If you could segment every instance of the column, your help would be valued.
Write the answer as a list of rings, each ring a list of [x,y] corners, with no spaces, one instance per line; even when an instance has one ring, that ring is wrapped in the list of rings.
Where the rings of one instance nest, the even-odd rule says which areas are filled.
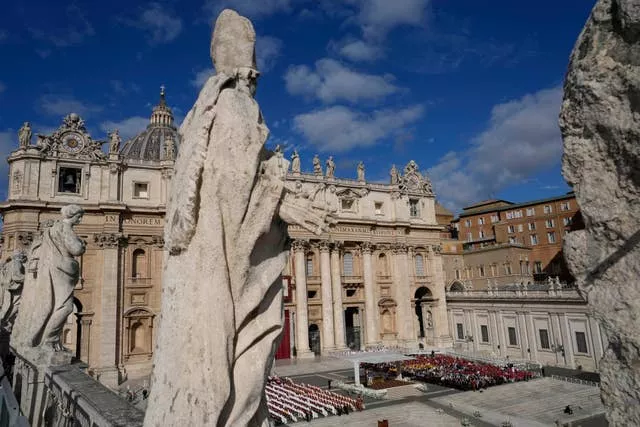
[[[342,350],[346,349],[345,338],[344,312],[342,298],[341,270],[340,259],[340,253],[341,243],[336,242],[333,245],[330,256],[331,260],[331,275],[332,287],[333,309],[334,331],[335,343],[337,350]]]
[[[118,306],[119,298],[118,287],[120,267],[119,269],[121,235],[117,233],[103,233],[94,236],[95,241],[102,250],[103,262],[99,331],[98,358],[95,364],[98,380],[110,388],[116,388],[119,384],[119,372],[117,366],[116,352],[119,347],[117,340],[119,320]]]
[[[447,311],[445,285],[443,274],[442,256],[440,254],[440,246],[430,246],[428,256],[433,282],[436,285],[431,288],[433,298],[437,301],[433,307],[433,316],[435,345],[441,347],[451,347],[454,341],[452,335],[452,330],[455,334],[455,328],[450,329],[447,319]]]
[[[500,340],[498,331],[497,322],[496,315],[497,317],[496,311],[492,310],[493,311],[489,311],[489,322],[490,332],[491,336],[490,337],[492,348],[493,353],[497,355],[499,352],[498,346],[500,345]]]
[[[396,292],[397,316],[397,328],[399,344],[404,344],[413,339],[412,328],[411,298],[409,294],[409,287],[407,269],[407,246],[403,244],[398,244],[392,248],[395,268],[393,280]]]
[[[600,359],[604,356],[604,351],[602,343],[602,339],[600,335],[600,331],[599,322],[590,315],[588,315],[588,323],[591,337],[594,361],[595,361],[595,367],[598,368],[600,363]]]
[[[575,368],[575,360],[573,348],[573,338],[570,333],[567,316],[563,313],[564,314],[558,314],[558,318],[560,323],[561,328],[561,332],[563,336],[564,346],[567,366],[573,369]]]
[[[331,276],[330,245],[328,241],[324,240],[319,242],[320,257],[321,287],[322,306],[323,332],[322,348],[323,352],[327,351],[331,351],[335,349],[334,325],[333,318],[333,302]]]
[[[295,240],[292,244],[294,255],[296,290],[296,358],[313,358],[316,356],[310,350],[309,344],[308,327],[308,316],[307,293],[306,278],[305,251],[307,247],[307,242],[300,240]]]
[[[470,334],[473,338],[473,342],[472,344],[474,353],[479,351],[479,343],[481,339],[480,333],[478,328],[477,326],[477,322],[476,313],[474,309],[470,309],[471,325],[471,332]]]
[[[365,316],[366,330],[366,342],[365,347],[375,345],[379,342],[378,332],[378,328],[376,312],[375,290],[374,285],[372,267],[372,257],[371,257],[373,246],[370,242],[363,242],[360,247],[362,251],[363,259],[363,276],[364,282],[365,304],[366,318]]]
[[[91,342],[91,328],[93,313],[88,313],[84,312],[82,313],[77,313],[76,315],[81,326],[80,329],[80,336],[76,338],[81,341],[79,343],[80,351],[80,359],[88,365],[91,366],[92,361],[90,356]]]
[[[518,312],[518,324],[520,333],[521,349],[523,359],[527,360],[530,359],[530,348],[526,324],[526,316],[525,318],[526,313],[522,312]]]
[[[497,311],[497,323],[498,331],[500,342],[500,354],[504,359],[507,355],[507,342],[505,336],[505,330],[501,311]]]
[[[529,347],[531,351],[531,359],[535,361],[539,361],[538,358],[537,336],[537,332],[533,318],[530,312],[526,317],[528,322],[527,326],[528,326]]]

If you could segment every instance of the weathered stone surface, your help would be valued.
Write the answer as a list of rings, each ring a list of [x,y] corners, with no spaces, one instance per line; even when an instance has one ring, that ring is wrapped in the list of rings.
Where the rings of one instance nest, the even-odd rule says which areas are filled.
[[[596,5],[573,51],[565,83],[565,92],[560,121],[564,142],[563,173],[568,183],[573,186],[586,226],[586,230],[570,233],[565,240],[565,255],[583,293],[606,329],[610,343],[600,367],[602,378],[602,397],[607,409],[607,416],[611,425],[640,425],[640,329],[638,319],[640,315],[640,58],[640,0],[600,0]]]
[[[287,261],[287,223],[297,224],[313,232],[322,232],[326,227],[328,210],[311,199],[299,197],[284,184],[289,163],[280,152],[272,153],[263,147],[269,133],[257,103],[253,98],[258,72],[246,58],[253,57],[255,35],[251,23],[234,12],[225,10],[216,22],[211,51],[218,73],[206,82],[195,104],[181,126],[182,143],[176,161],[166,218],[162,308],[150,394],[144,426],[269,426],[264,384],[272,364],[278,338],[282,331],[283,303],[283,288],[280,275]]]

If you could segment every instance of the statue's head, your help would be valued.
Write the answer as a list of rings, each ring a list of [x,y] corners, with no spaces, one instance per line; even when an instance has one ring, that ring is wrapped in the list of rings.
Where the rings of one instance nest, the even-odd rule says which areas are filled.
[[[252,69],[256,74],[257,79],[257,71],[255,51],[256,34],[251,22],[246,18],[241,16],[236,12],[230,9],[226,9],[221,12],[216,21],[212,37],[211,47],[210,51],[212,60],[217,73],[223,73],[229,76],[233,74],[234,70],[242,68]]]
[[[61,213],[64,221],[71,223],[73,225],[79,224],[84,214],[84,209],[78,205],[73,204],[65,206],[61,209]]]

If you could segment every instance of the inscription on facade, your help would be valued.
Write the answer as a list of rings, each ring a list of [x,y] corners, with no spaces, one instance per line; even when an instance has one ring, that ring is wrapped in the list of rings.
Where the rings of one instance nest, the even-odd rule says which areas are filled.
[[[161,218],[147,217],[140,217],[136,216],[136,217],[125,218],[123,222],[126,225],[149,226],[162,226],[163,222]]]
[[[118,215],[113,215],[107,214],[109,215],[105,215],[105,223],[108,224],[117,224],[118,222]]]

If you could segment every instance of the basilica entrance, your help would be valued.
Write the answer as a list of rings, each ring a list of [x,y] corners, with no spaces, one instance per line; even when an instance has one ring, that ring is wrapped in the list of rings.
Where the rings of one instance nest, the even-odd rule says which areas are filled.
[[[319,328],[317,324],[311,324],[308,329],[309,337],[309,342],[311,351],[316,355],[321,355],[321,347],[320,332]]]
[[[352,350],[357,351],[361,350],[361,327],[360,329],[361,322],[360,309],[357,307],[348,307],[345,311],[345,325],[346,333],[345,337],[347,346]]]
[[[418,326],[417,330],[418,334],[418,338],[431,338],[431,333],[433,329],[433,318],[431,308],[431,304],[433,301],[433,297],[431,291],[426,287],[422,286],[416,290],[414,297],[415,297],[415,313],[417,317]]]

